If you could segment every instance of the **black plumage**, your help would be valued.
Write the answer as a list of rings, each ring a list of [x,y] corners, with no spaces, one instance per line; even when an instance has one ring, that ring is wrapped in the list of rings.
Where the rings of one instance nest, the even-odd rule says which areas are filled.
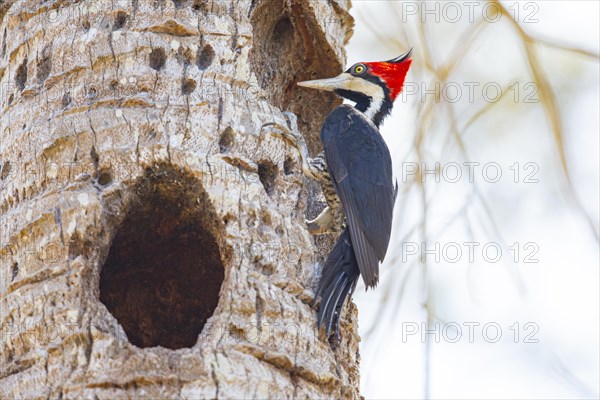
[[[387,146],[373,122],[366,118],[362,112],[348,105],[342,105],[328,115],[321,130],[321,139],[330,176],[345,212],[347,226],[336,243],[325,263],[318,291],[322,299],[318,317],[318,326],[325,326],[326,334],[330,335],[334,328],[338,332],[339,319],[342,307],[347,296],[353,292],[360,273],[367,288],[376,286],[379,279],[379,262],[383,260],[387,251],[391,232],[393,209],[396,192],[393,182],[391,157]]]
[[[317,323],[318,327],[325,327],[327,337],[335,330],[337,339],[339,339],[339,323],[342,307],[346,298],[352,295],[360,274],[358,264],[351,243],[349,228],[347,226],[343,231],[326,260],[324,264],[317,294],[317,297],[322,296],[321,305],[318,314]]]

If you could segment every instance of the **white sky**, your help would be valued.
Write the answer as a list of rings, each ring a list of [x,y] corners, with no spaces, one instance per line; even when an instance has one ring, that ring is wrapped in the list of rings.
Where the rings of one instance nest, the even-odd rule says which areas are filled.
[[[474,174],[474,184],[464,178],[457,183],[437,182],[430,176],[426,186],[428,202],[428,250],[438,244],[450,252],[436,261],[433,254],[428,257],[429,308],[439,324],[440,343],[432,343],[429,357],[425,357],[421,323],[427,317],[423,304],[423,268],[417,256],[408,254],[421,240],[418,232],[409,231],[419,223],[423,211],[418,189],[401,194],[408,205],[402,214],[396,213],[397,224],[378,289],[366,293],[360,285],[353,296],[359,308],[359,327],[362,337],[362,394],[368,398],[420,398],[424,396],[426,362],[429,362],[429,394],[435,398],[598,398],[600,392],[599,319],[600,287],[598,242],[567,194],[553,139],[539,104],[525,104],[520,96],[518,102],[505,102],[461,134],[471,157],[466,161],[454,145],[446,143],[447,127],[443,112],[428,132],[425,146],[427,165],[470,162],[497,163],[504,175],[498,183],[487,183],[481,169]],[[599,177],[599,61],[545,48],[537,51],[563,114],[565,145],[575,190],[598,229]],[[355,34],[348,47],[348,62],[384,60],[395,56],[407,46],[413,46],[415,62],[407,80],[419,84],[432,80],[419,61],[418,19],[423,15],[422,3],[393,2],[398,10],[412,13],[416,5],[416,15],[393,14],[388,1],[354,1],[351,12],[356,19]],[[503,2],[510,10],[519,10],[519,19],[527,32],[546,39],[598,53],[600,6],[596,1],[547,1],[543,2]],[[482,83],[519,81],[522,86],[531,80],[524,62],[524,53],[503,20],[486,28],[474,43],[469,55],[449,80],[462,85],[468,81]],[[401,186],[404,162],[414,160],[414,139],[419,95],[399,101],[381,131],[390,147]],[[464,14],[459,23],[444,23],[444,16],[453,18],[452,10],[440,8],[440,23],[435,23],[435,14],[425,15],[430,45],[438,66],[445,60],[470,24],[464,2],[457,2]],[[462,98],[454,105],[463,121],[483,104],[480,89],[472,102]],[[500,261],[492,264],[481,252],[482,245],[498,243],[504,249]],[[498,238],[480,201],[471,198],[475,184],[485,198],[503,240]],[[368,27],[365,19],[389,36],[396,38],[403,48],[383,43]],[[474,262],[469,262],[463,242],[479,241]],[[450,262],[453,242],[464,251],[456,263]],[[514,183],[512,166],[519,161],[520,182]],[[523,258],[537,248],[536,263],[525,263]],[[467,202],[466,218],[452,219]],[[523,183],[524,177],[532,171],[537,183]],[[503,331],[496,343],[492,343],[497,326]],[[388,304],[382,316],[377,312],[386,298]],[[454,344],[457,325],[463,334]],[[474,332],[472,343],[469,339],[469,323]],[[519,248],[518,263],[511,260]],[[485,6],[476,4],[475,15]],[[406,26],[406,37],[398,26]],[[534,170],[523,166],[530,161]],[[434,2],[425,6],[434,9]]]

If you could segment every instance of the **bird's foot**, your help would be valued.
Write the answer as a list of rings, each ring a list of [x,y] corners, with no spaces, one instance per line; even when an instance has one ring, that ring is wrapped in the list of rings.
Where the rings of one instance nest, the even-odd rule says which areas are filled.
[[[335,218],[332,211],[331,207],[326,207],[317,217],[312,220],[305,220],[309,233],[313,235],[320,235],[329,233],[333,233],[335,230]]]
[[[335,233],[337,231],[333,227],[329,227],[320,225],[316,222],[313,220],[305,220],[305,222],[308,232],[312,235],[322,235]]]

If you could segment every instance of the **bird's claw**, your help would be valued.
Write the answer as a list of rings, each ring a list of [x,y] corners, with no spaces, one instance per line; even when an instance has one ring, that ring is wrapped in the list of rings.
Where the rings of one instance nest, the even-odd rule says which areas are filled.
[[[315,218],[311,220],[305,220],[308,232],[312,235],[321,235],[335,232],[339,230],[340,226],[340,222],[337,216],[338,214],[337,209],[333,209],[328,206]]]
[[[330,226],[325,226],[315,220],[305,220],[305,223],[309,234],[314,235],[322,235],[327,234],[334,233],[337,231]]]
[[[305,220],[305,222],[308,232],[312,235],[317,235],[322,233],[323,227],[319,225],[316,221],[317,220]]]

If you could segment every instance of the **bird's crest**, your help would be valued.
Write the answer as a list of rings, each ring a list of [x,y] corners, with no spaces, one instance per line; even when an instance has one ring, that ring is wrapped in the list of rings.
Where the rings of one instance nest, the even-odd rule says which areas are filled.
[[[364,63],[369,69],[370,73],[382,79],[389,88],[391,100],[395,100],[398,95],[402,90],[406,76],[412,62],[412,48],[408,52],[388,61],[376,62],[368,62]]]

